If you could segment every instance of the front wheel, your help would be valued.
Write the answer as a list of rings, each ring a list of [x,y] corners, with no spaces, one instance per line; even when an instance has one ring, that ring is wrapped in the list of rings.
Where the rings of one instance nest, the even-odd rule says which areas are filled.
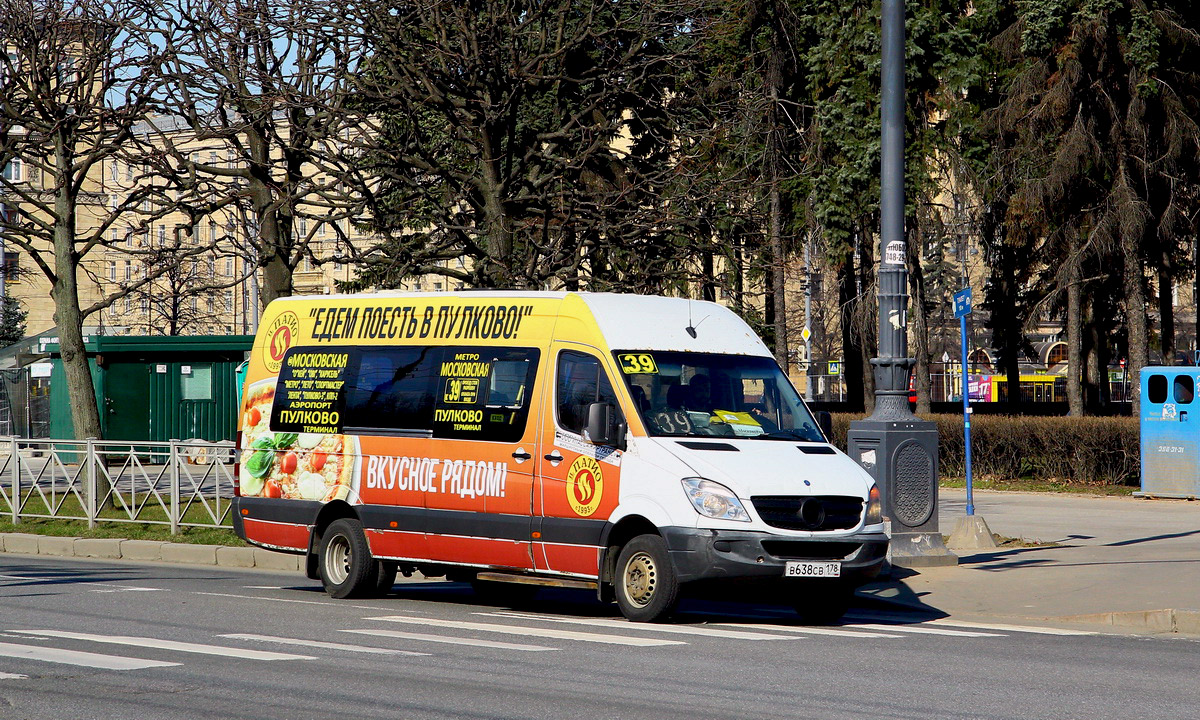
[[[615,581],[615,596],[620,610],[627,619],[637,622],[651,622],[668,618],[676,607],[679,597],[679,583],[664,540],[656,535],[640,535],[626,544],[618,557]]]
[[[332,597],[340,599],[364,596],[378,591],[378,563],[372,558],[360,523],[352,519],[340,519],[333,522],[322,536],[319,551],[319,573],[326,591]]]

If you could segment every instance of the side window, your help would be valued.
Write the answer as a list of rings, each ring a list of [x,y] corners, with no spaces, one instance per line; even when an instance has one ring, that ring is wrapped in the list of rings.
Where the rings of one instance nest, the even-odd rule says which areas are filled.
[[[1156,374],[1149,377],[1148,382],[1148,401],[1152,403],[1159,404],[1166,402],[1168,389],[1167,381],[1165,376]]]
[[[539,354],[536,349],[516,348],[451,347],[443,349],[438,369],[439,383],[434,405],[433,428],[434,438],[462,438],[516,443],[524,434],[530,407],[530,397]]]
[[[439,379],[437,362],[441,355],[440,349],[427,347],[391,347],[381,348],[365,347],[358,354],[358,366],[348,373],[345,385],[345,423],[347,427],[397,431],[429,432],[432,426],[433,402]]]
[[[608,402],[620,412],[615,392],[598,359],[593,356],[573,351],[564,351],[559,356],[557,366],[556,399],[557,417],[559,426],[571,432],[582,435],[587,423],[588,406],[595,402]]]
[[[1177,375],[1174,379],[1174,390],[1173,395],[1176,403],[1181,404],[1189,404],[1193,401],[1195,391],[1193,377],[1185,375]]]

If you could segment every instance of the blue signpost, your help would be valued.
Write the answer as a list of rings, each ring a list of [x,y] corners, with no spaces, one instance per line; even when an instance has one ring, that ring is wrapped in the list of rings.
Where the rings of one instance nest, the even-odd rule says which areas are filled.
[[[970,430],[971,424],[970,420],[972,412],[969,401],[968,350],[966,323],[966,316],[972,312],[972,292],[969,286],[955,293],[953,298],[954,308],[954,316],[960,320],[962,356],[962,392],[964,423],[965,466],[966,502],[966,512],[968,516],[974,516],[974,509],[972,491],[972,463]]]

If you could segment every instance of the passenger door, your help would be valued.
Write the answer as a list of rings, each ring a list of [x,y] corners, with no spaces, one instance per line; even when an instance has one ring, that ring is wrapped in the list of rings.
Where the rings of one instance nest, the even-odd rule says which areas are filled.
[[[537,569],[593,577],[597,575],[601,536],[608,518],[618,503],[622,452],[613,447],[594,445],[585,439],[588,405],[594,402],[609,402],[620,416],[621,410],[604,357],[597,349],[579,344],[555,342],[552,347],[548,366],[541,439],[536,460],[538,465],[533,540],[534,562]]]
[[[429,522],[429,546],[432,559],[455,563],[525,569],[532,569],[531,527],[537,426],[538,399],[535,386],[539,356],[537,349],[466,346],[444,348],[433,410],[433,457],[440,467],[440,482],[426,494]]]

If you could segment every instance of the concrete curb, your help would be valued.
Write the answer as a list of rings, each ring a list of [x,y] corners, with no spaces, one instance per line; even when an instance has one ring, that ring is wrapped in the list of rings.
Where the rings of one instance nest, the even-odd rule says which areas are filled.
[[[1059,621],[1073,623],[1100,625],[1123,629],[1142,630],[1159,633],[1176,633],[1194,635],[1200,635],[1200,610],[1168,609],[1117,612],[1077,615],[1053,618]]]
[[[277,571],[302,571],[304,556],[276,552],[255,547],[234,547],[139,540],[105,539],[47,536],[25,533],[0,533],[0,552],[16,554],[108,559],[118,559],[237,568],[253,568]]]

